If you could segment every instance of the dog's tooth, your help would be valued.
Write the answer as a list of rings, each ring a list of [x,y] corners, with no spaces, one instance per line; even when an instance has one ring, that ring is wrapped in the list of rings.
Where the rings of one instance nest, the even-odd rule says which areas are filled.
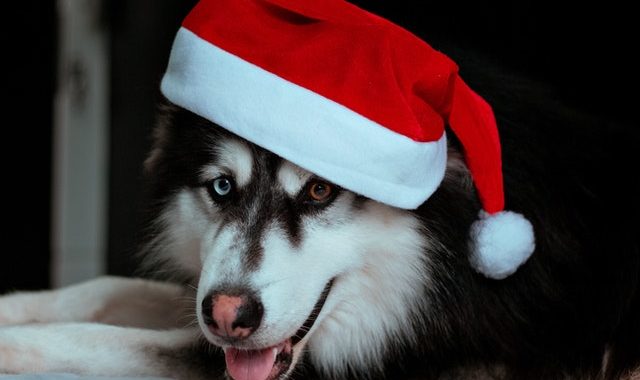
[[[274,359],[274,361],[277,356],[279,352],[278,348],[277,347],[273,347],[271,350],[271,351]]]

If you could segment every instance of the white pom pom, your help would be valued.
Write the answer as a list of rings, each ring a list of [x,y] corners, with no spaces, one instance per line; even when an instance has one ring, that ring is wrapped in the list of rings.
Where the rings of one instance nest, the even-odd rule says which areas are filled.
[[[477,271],[490,278],[497,279],[503,279],[514,273],[529,257],[535,249],[535,239],[532,225],[523,215],[509,211],[503,211],[490,215],[482,210],[479,219],[471,225],[471,237],[473,246],[471,262]]]

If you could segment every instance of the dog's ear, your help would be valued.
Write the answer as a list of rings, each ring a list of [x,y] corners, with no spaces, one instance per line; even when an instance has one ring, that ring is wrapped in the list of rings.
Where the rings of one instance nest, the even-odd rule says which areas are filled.
[[[152,142],[151,149],[143,165],[144,169],[144,173],[147,177],[156,170],[157,163],[161,160],[162,155],[164,154],[170,138],[170,129],[174,121],[174,116],[178,111],[178,107],[171,103],[165,99],[158,106],[158,110],[156,118],[156,124],[152,136]]]

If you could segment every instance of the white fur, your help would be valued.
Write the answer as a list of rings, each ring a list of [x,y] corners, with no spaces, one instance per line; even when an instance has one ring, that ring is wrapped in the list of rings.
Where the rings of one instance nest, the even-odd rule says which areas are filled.
[[[280,184],[287,194],[293,197],[299,192],[306,183],[313,175],[313,174],[288,161],[284,161],[278,171],[277,177]]]
[[[357,265],[342,273],[316,324],[317,328],[309,340],[311,359],[318,368],[340,378],[351,368],[368,369],[380,368],[388,342],[411,341],[415,334],[411,324],[427,306],[422,298],[423,287],[429,280],[425,269],[423,252],[427,243],[418,232],[418,221],[410,214],[375,203],[369,203],[357,219],[350,221],[348,225],[343,227],[343,233],[332,239],[355,240],[357,245],[355,251],[348,253],[343,251],[339,253],[358,257]]]
[[[242,258],[246,246],[236,226],[232,224],[221,226],[217,224],[212,224],[203,237],[200,252],[202,271],[198,287],[198,303],[200,303],[206,294],[208,292],[220,284],[227,284],[237,282],[243,273]]]
[[[247,185],[250,181],[253,169],[253,156],[249,147],[245,142],[237,139],[228,138],[223,140],[220,144],[216,144],[215,149],[219,159],[215,165],[208,166],[203,169],[200,176],[202,182],[214,179],[222,175],[232,175],[237,186],[242,187]]]
[[[168,270],[184,271],[198,279],[202,267],[201,250],[202,239],[207,229],[213,228],[219,224],[211,218],[211,202],[206,199],[206,190],[194,191],[185,188],[180,190],[155,222],[157,230],[163,232],[158,235],[144,248],[144,252],[154,252],[148,258],[147,265],[151,266],[157,262],[171,264],[167,266]],[[178,268],[169,268],[173,266]]]
[[[509,211],[503,211],[490,215],[481,211],[480,219],[473,223],[471,230],[473,249],[472,263],[477,270],[486,276],[495,279],[503,279],[514,273],[530,256],[535,249],[535,239],[532,225],[523,215]]]

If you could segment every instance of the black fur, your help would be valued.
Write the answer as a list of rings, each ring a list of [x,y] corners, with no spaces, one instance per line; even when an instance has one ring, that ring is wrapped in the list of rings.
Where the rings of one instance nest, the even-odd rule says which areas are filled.
[[[504,76],[487,78],[486,66],[473,73],[474,65],[468,63],[465,78],[494,105],[502,140],[507,208],[521,212],[530,219],[536,232],[537,248],[531,259],[513,276],[503,281],[491,281],[468,271],[464,242],[478,206],[471,196],[445,184],[417,212],[424,218],[425,224],[448,247],[458,253],[462,260],[447,260],[456,264],[436,282],[441,289],[427,289],[428,298],[447,308],[432,316],[424,342],[431,346],[429,356],[455,366],[462,364],[503,363],[508,378],[555,379],[571,373],[578,378],[598,375],[606,348],[610,348],[606,378],[619,378],[624,371],[640,364],[640,324],[638,282],[640,274],[640,253],[638,247],[638,222],[629,218],[638,212],[638,185],[630,183],[627,176],[633,169],[632,150],[639,140],[630,131],[605,121],[591,119],[554,103],[553,94],[521,79]],[[510,92],[506,84],[515,87]]]
[[[488,72],[486,63],[476,64],[454,51],[449,53],[459,62],[465,79],[492,104],[498,120],[503,148],[505,185],[508,209],[523,213],[534,225],[537,248],[532,258],[511,277],[500,281],[490,280],[473,271],[469,263],[468,240],[470,225],[477,217],[479,205],[472,187],[464,185],[464,180],[448,177],[432,197],[415,212],[423,222],[425,232],[442,243],[446,249],[429,251],[429,271],[436,277],[424,290],[424,297],[429,300],[429,313],[419,322],[419,345],[390,356],[383,379],[403,379],[470,378],[468,370],[496,379],[617,379],[640,367],[640,254],[638,231],[639,189],[635,181],[638,132],[605,120],[597,120],[556,103],[553,92],[537,84],[496,71]],[[196,172],[201,165],[215,158],[209,144],[225,132],[189,112],[169,106],[165,116],[165,135],[155,143],[163,152],[150,165],[152,195],[158,208],[181,186],[198,187]],[[305,208],[298,202],[286,201],[284,195],[261,190],[269,187],[259,178],[249,185],[251,197],[259,196],[263,215],[279,218],[293,245],[300,242],[299,215]],[[256,165],[264,165],[262,172],[274,174],[279,161],[277,157],[255,146]],[[265,220],[258,219],[246,226],[256,238],[260,236]],[[247,265],[249,269],[261,259],[260,247],[250,250]],[[309,366],[300,379],[320,377]],[[353,207],[361,207],[366,200],[357,197]],[[354,378],[375,376],[367,374],[354,374]]]

